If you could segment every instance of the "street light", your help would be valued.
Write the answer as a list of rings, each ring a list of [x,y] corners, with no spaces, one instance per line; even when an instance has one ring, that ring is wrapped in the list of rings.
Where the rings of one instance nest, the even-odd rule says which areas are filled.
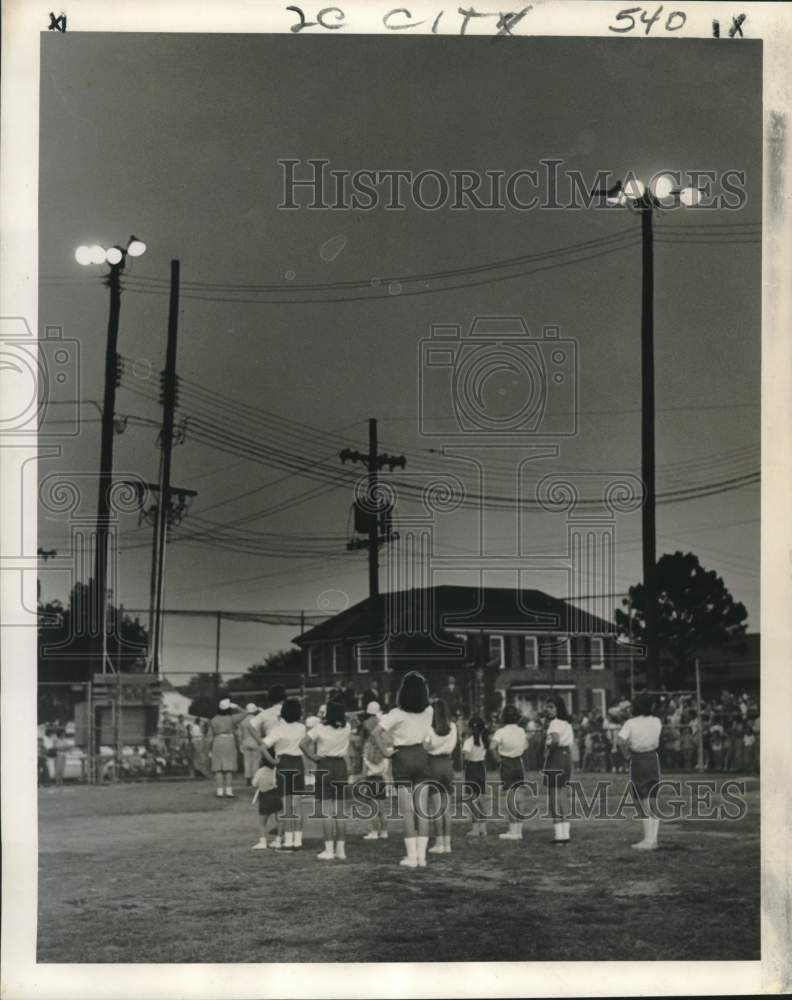
[[[652,689],[656,689],[659,681],[657,628],[655,439],[654,352],[653,308],[654,293],[653,213],[671,199],[672,204],[677,201],[683,206],[694,207],[701,199],[701,191],[693,187],[680,188],[675,185],[671,174],[659,174],[654,177],[648,189],[642,181],[632,176],[623,184],[619,182],[610,189],[596,191],[610,207],[625,207],[640,214],[642,234],[641,378],[642,384],[641,422],[641,470],[644,489],[642,517],[643,582],[645,598],[645,634],[647,679]]]
[[[97,512],[94,582],[94,595],[99,651],[103,674],[107,666],[107,639],[106,630],[107,608],[107,567],[110,509],[110,490],[112,485],[115,395],[118,375],[118,358],[117,351],[121,290],[120,277],[128,256],[140,256],[147,247],[133,235],[125,248],[114,246],[106,249],[99,244],[78,246],[74,257],[81,266],[106,264],[110,268],[105,280],[110,292],[110,306],[106,349],[104,399],[102,419],[99,485]]]

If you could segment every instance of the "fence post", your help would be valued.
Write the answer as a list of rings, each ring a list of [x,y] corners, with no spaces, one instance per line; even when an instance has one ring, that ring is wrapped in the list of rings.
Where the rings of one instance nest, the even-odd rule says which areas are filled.
[[[93,694],[93,686],[91,681],[87,681],[87,688],[86,706],[87,716],[87,781],[90,785],[95,783],[94,741]]]
[[[703,726],[701,711],[701,692],[699,659],[697,657],[694,662],[695,668],[696,696],[698,728],[698,756],[697,769],[703,770],[704,766]]]

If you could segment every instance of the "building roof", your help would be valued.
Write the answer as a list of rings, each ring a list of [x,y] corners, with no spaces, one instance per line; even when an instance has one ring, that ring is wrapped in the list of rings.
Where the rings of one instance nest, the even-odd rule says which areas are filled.
[[[415,621],[432,619],[437,629],[462,632],[469,630],[528,630],[533,632],[613,634],[613,624],[579,609],[570,603],[537,590],[522,590],[444,585],[431,588],[388,593],[373,600],[365,599],[293,639],[299,645],[338,639],[360,638],[383,633],[384,612],[387,607],[391,635],[402,631],[415,632]]]

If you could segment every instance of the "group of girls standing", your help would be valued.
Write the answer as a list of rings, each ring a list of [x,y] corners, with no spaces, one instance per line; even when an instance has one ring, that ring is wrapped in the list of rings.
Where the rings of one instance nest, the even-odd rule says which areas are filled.
[[[389,763],[404,828],[405,855],[399,863],[406,868],[426,868],[428,853],[451,854],[451,811],[454,780],[453,756],[460,735],[443,700],[431,704],[426,679],[414,670],[404,675],[393,710],[381,715],[378,705],[370,705],[369,736],[364,754],[367,776],[379,790],[375,802],[384,798],[384,762]],[[280,720],[261,743],[261,767],[254,777],[260,820],[260,839],[254,850],[267,848],[267,829],[271,816],[277,820],[277,834],[270,847],[290,849],[302,848],[302,819],[293,797],[303,790],[303,755],[314,763],[314,791],[323,819],[324,848],[317,857],[323,861],[346,859],[346,822],[344,804],[348,780],[347,762],[351,731],[342,703],[329,701],[324,719],[308,731],[301,721],[301,706],[296,698],[283,701]],[[486,763],[488,751],[498,760],[509,820],[508,831],[499,835],[502,840],[521,841],[523,829],[515,798],[525,779],[522,760],[527,744],[518,709],[506,705],[499,728],[490,736],[482,718],[470,719],[470,733],[462,745],[465,790],[474,823],[468,837],[486,836],[486,814],[480,801],[486,790]],[[551,697],[544,706],[549,719],[543,773],[554,830],[554,844],[565,845],[570,839],[569,810],[566,795],[571,775],[571,749],[574,736],[563,700]],[[636,700],[636,713],[619,734],[625,748],[632,753],[631,783],[646,807],[659,778],[656,749],[659,738],[658,720],[651,716],[651,704]],[[644,840],[636,846],[653,850],[657,845],[657,820],[644,821]],[[388,836],[379,804],[374,826],[365,839],[378,839]],[[435,844],[428,848],[431,823],[435,824]]]

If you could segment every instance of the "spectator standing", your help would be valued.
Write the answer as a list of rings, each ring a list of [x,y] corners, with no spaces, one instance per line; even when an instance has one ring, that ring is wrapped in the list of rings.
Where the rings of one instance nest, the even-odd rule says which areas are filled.
[[[248,784],[252,785],[254,776],[260,765],[260,755],[261,739],[256,722],[260,709],[252,702],[246,705],[246,714],[242,719],[239,725],[239,739],[243,758],[244,776]]]
[[[219,799],[223,796],[233,798],[232,778],[238,767],[237,748],[235,728],[247,714],[227,698],[219,702],[217,713],[210,722],[210,745],[212,770],[216,777],[216,795]]]

